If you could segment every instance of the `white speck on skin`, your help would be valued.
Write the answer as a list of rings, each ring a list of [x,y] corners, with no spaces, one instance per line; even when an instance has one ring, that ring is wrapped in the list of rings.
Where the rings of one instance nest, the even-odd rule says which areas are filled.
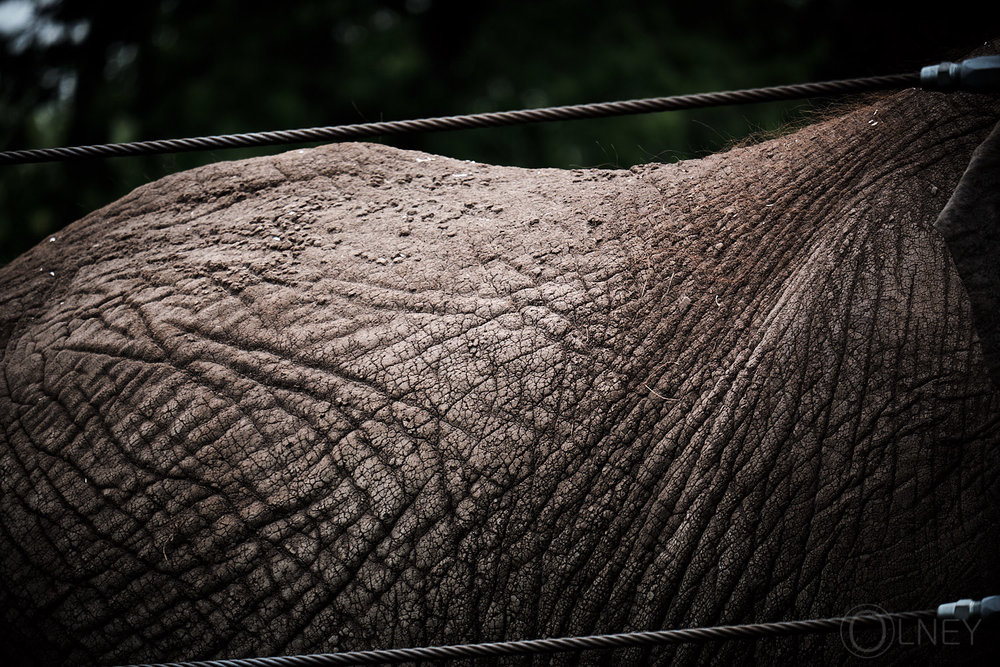
[[[51,243],[56,241],[56,237],[54,236],[52,237],[50,237],[49,242]]]
[[[465,177],[470,175],[467,173],[456,173],[448,176],[452,177],[459,178]]]
[[[415,161],[419,163],[432,161],[435,159],[432,157],[428,157],[426,158],[416,158]]]
[[[274,236],[273,239],[275,241],[280,241],[281,239],[281,237],[279,236]]]
[[[665,401],[674,402],[679,401],[679,399],[664,396],[654,390],[646,383],[642,385],[652,394]]]
[[[50,270],[49,275],[54,277],[55,275],[55,273],[51,271]]]

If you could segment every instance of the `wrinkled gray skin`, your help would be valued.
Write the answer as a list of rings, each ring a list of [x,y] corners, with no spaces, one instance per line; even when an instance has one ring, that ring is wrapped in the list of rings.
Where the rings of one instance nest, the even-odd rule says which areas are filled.
[[[772,141],[695,161],[618,170],[527,170],[470,163],[375,145],[345,144],[202,168],[161,179],[79,221],[0,271],[0,605],[4,609],[2,649],[9,661],[92,662],[199,659],[419,645],[837,616],[864,602],[902,611],[999,592],[1000,393],[987,374],[965,286],[934,223],[1000,113],[997,98],[906,91]],[[760,642],[583,654],[586,661],[848,658],[836,634]],[[971,657],[965,648],[892,646],[888,660]],[[956,204],[952,225],[977,226],[976,188],[967,207]]]

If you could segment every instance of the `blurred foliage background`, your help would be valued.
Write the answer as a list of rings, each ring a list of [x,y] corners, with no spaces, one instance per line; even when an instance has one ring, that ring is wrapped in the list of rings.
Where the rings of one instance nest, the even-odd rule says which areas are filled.
[[[0,144],[5,150],[280,129],[687,93],[906,71],[940,59],[958,56],[1000,33],[995,2],[949,3],[945,9],[919,10],[916,2],[897,5],[858,0],[729,0],[725,2],[459,2],[447,0],[402,0],[301,2],[144,0],[0,0]],[[688,158],[717,150],[755,133],[768,132],[799,121],[813,109],[807,101],[424,135],[386,140],[393,145],[479,161],[532,167],[613,166]],[[0,167],[0,266],[47,235],[146,182],[193,166],[289,150],[293,146],[148,157]]]

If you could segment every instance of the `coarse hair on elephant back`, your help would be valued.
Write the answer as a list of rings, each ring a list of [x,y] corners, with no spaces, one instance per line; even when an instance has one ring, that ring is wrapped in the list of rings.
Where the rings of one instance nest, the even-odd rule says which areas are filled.
[[[0,651],[7,664],[175,661],[428,645],[840,616],[865,603],[901,611],[989,593],[1000,577],[1000,393],[987,372],[971,284],[934,223],[958,190],[942,228],[983,231],[990,160],[972,158],[1000,119],[997,96],[909,91],[884,97],[772,140],[696,160],[618,170],[504,168],[371,144],[341,144],[204,167],[158,180],[83,218],[0,270],[0,603],[4,616]],[[851,655],[836,634],[750,643],[734,642],[550,656],[556,664],[847,661]],[[899,641],[885,648],[887,661],[978,660],[992,646],[977,635],[948,644]]]

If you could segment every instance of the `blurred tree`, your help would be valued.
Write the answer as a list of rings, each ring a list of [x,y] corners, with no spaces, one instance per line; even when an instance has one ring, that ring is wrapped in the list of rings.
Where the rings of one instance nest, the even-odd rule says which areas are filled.
[[[250,0],[198,3],[179,0],[1,0],[0,5],[0,145],[8,149],[225,133],[450,114],[735,88],[912,69],[931,59],[955,55],[994,35],[996,9],[950,7],[947,15],[926,19],[918,12],[853,0],[763,2],[730,0],[710,10],[702,3],[583,3],[564,0],[540,3],[472,3],[449,0],[398,0],[277,3]],[[779,128],[809,107],[802,103],[731,108],[395,138],[394,145],[480,161],[527,166],[628,166],[638,162],[684,158],[720,149],[752,132]],[[0,263],[6,262],[71,221],[164,174],[211,162],[279,152],[277,148],[4,167],[0,179]]]

